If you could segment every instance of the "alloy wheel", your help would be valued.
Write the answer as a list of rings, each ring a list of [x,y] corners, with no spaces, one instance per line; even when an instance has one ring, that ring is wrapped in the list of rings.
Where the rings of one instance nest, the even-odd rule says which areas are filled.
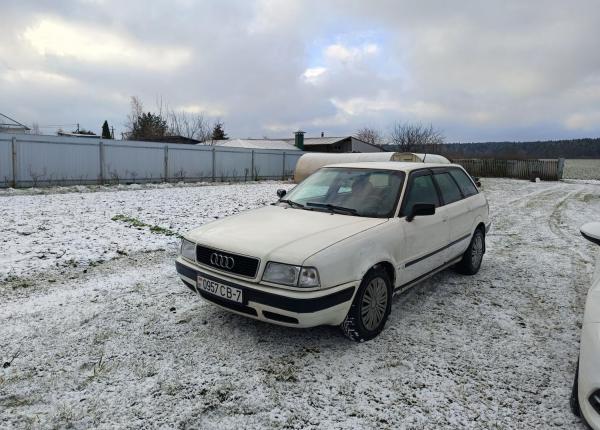
[[[366,329],[371,331],[375,329],[380,325],[384,318],[386,313],[388,301],[388,290],[385,282],[382,278],[379,277],[372,279],[365,290],[361,304],[361,317],[363,325]]]

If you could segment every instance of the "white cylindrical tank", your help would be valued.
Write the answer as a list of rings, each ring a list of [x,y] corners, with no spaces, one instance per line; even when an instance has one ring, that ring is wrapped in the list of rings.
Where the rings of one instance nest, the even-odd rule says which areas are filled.
[[[409,153],[387,152],[379,152],[375,153],[306,153],[299,158],[296,165],[294,176],[294,182],[299,183],[320,168],[330,164],[381,161],[381,162],[388,161],[421,162],[447,164],[451,162],[444,157],[436,154],[421,154]]]
[[[392,156],[392,161],[400,161],[432,163],[445,164],[449,164],[450,162],[447,158],[437,154],[427,153],[413,153],[405,152],[401,153],[397,152]]]

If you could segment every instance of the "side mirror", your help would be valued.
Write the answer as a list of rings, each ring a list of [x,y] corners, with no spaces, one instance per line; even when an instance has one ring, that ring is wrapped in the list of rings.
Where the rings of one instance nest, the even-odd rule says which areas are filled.
[[[427,216],[435,214],[435,205],[428,203],[415,203],[412,207],[406,218],[407,221],[410,222],[417,216]]]
[[[600,222],[592,222],[586,224],[581,227],[580,231],[583,237],[592,242],[600,246]]]
[[[277,191],[277,195],[280,199],[282,198],[286,195],[287,191],[284,189],[278,189]]]
[[[478,188],[481,188],[481,182],[479,177],[473,177],[472,175],[472,179],[473,179],[475,183]]]

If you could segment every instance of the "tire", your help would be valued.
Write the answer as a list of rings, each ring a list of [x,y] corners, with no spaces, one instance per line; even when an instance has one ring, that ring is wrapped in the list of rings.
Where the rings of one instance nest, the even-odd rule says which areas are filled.
[[[367,341],[374,338],[383,330],[391,309],[392,293],[393,293],[391,280],[385,270],[380,268],[371,270],[366,274],[361,283],[348,313],[340,327],[346,336],[350,339],[359,342]],[[366,308],[371,304],[370,310]]]
[[[475,231],[471,239],[471,241],[460,262],[456,265],[456,269],[459,273],[467,275],[474,275],[479,271],[485,251],[485,235],[482,229],[478,228]]]

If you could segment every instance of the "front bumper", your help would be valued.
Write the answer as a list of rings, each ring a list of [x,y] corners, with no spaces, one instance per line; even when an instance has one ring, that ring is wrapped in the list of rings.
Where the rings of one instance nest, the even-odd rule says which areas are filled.
[[[324,290],[312,291],[289,291],[248,282],[226,277],[220,274],[216,275],[209,270],[195,266],[179,257],[176,261],[176,269],[185,285],[208,302],[235,313],[275,324],[294,327],[312,327],[322,325],[340,325],[347,314],[353,299],[358,281],[344,284]],[[243,290],[243,303],[233,302],[196,289],[196,282],[198,274],[204,277]]]
[[[589,399],[592,394],[600,389],[600,373],[598,370],[598,363],[600,363],[600,323],[584,323],[581,338],[579,364],[578,387],[578,397],[580,409],[583,416],[592,429],[600,430],[600,413],[593,408]]]

